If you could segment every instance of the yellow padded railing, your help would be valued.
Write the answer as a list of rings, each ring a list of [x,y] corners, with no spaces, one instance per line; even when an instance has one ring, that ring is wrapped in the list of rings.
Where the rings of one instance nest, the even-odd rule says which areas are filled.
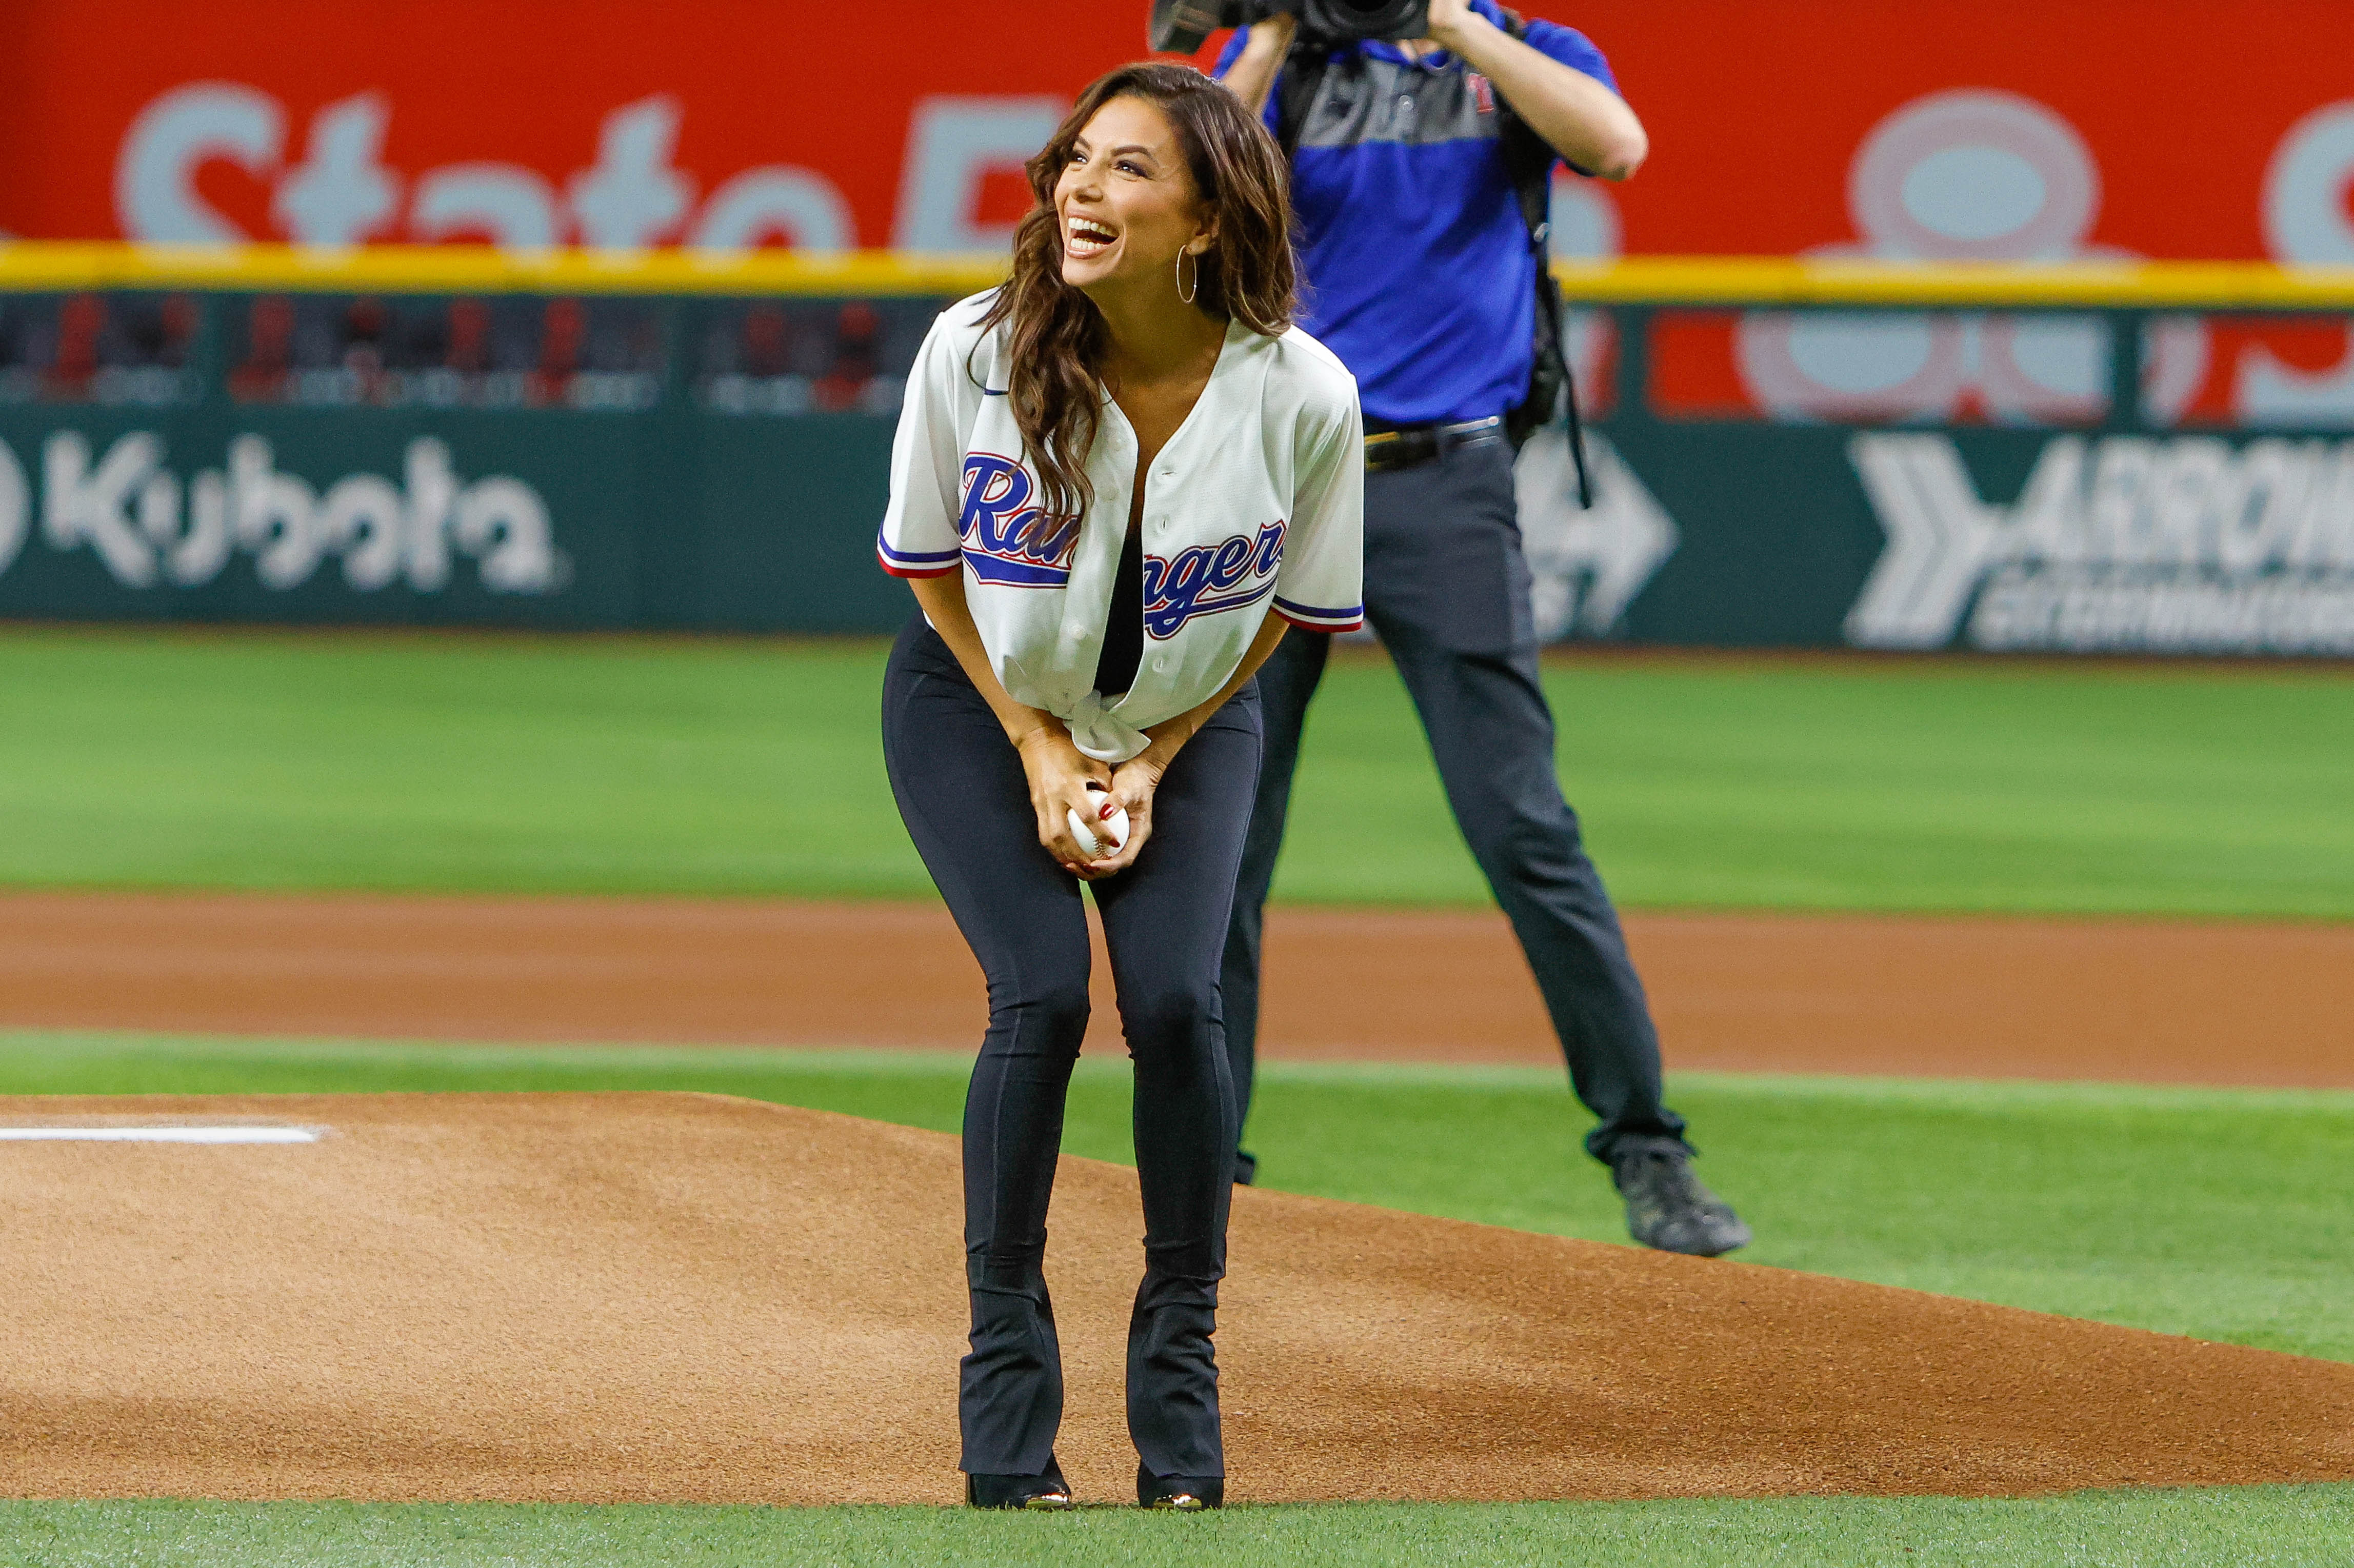
[[[989,287],[1004,276],[1002,262],[867,250],[823,260],[773,249],[722,258],[673,249],[626,255],[572,249],[522,254],[477,246],[371,247],[332,252],[283,246],[164,248],[119,244],[16,241],[0,243],[0,291],[130,289],[399,292],[518,292],[855,296],[920,295],[959,296]],[[1638,257],[1605,263],[1562,263],[1554,270],[1573,301],[1600,304],[1888,305],[1930,307],[2095,307],[2354,312],[2354,268],[2291,269],[2253,262],[1906,263],[1763,258]]]
[[[965,295],[1002,281],[1007,269],[999,262],[866,250],[822,260],[774,249],[723,257],[676,249],[626,254],[579,249],[515,252],[482,246],[370,246],[333,252],[289,246],[179,248],[18,241],[0,246],[0,290],[172,289],[355,292],[512,292],[783,295]]]
[[[1886,261],[1656,257],[1602,263],[1560,263],[1553,268],[1566,295],[1582,302],[1614,303],[2087,307],[2202,309],[2354,310],[2354,268],[2292,269],[2255,262],[1902,263]]]

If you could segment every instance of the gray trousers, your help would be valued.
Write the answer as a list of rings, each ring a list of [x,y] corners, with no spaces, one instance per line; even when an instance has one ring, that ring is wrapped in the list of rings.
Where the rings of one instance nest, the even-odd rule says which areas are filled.
[[[1585,1140],[1588,1152],[1605,1162],[1628,1139],[1681,1141],[1684,1121],[1663,1105],[1659,1040],[1616,914],[1557,782],[1553,720],[1541,686],[1527,565],[1521,546],[1510,448],[1501,441],[1458,449],[1426,465],[1367,475],[1365,599],[1369,619],[1405,681],[1430,742],[1456,821],[1521,943],[1554,1026],[1577,1097],[1601,1119]],[[1241,1108],[1246,1112],[1253,1082],[1264,908],[1282,838],[1304,717],[1324,668],[1332,638],[1292,630],[1258,673],[1266,749],[1221,969],[1227,1046]],[[1236,1180],[1253,1179],[1254,1157],[1237,1150]]]

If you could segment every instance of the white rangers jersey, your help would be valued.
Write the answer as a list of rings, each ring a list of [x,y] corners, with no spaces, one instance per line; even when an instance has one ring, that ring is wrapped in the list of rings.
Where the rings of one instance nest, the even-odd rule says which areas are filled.
[[[1008,324],[984,334],[977,325],[991,297],[984,292],[949,308],[933,325],[911,370],[893,453],[889,502],[877,545],[885,569],[905,577],[963,573],[967,600],[995,673],[1014,700],[1064,718],[1081,751],[1106,762],[1127,760],[1148,744],[1142,730],[1208,701],[1234,673],[1269,611],[1316,632],[1352,630],[1363,621],[1363,433],[1354,378],[1333,355],[1297,327],[1274,339],[1231,323],[1214,372],[1193,411],[1141,477],[1134,430],[1108,396],[1086,469],[1095,491],[1084,518],[1049,518],[1034,502],[1040,489],[1005,396]],[[1142,511],[1144,652],[1130,690],[1108,701],[1092,689],[1135,483],[1147,484]]]

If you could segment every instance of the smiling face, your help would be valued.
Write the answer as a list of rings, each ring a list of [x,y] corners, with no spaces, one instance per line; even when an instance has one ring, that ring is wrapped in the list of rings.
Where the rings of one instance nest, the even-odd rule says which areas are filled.
[[[1062,272],[1066,282],[1087,292],[1142,287],[1177,290],[1177,257],[1182,250],[1199,258],[1214,239],[1214,222],[1201,199],[1175,130],[1157,105],[1137,97],[1119,97],[1104,104],[1084,127],[1057,182],[1054,199],[1063,238]]]

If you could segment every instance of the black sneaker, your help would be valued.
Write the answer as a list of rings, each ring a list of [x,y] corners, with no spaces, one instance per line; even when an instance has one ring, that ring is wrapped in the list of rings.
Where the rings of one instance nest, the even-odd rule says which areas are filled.
[[[1689,1151],[1670,1143],[1648,1143],[1626,1147],[1612,1158],[1614,1182],[1626,1200],[1628,1233],[1638,1244],[1657,1249],[1700,1256],[1717,1256],[1751,1242],[1752,1233],[1733,1210],[1691,1173]]]

